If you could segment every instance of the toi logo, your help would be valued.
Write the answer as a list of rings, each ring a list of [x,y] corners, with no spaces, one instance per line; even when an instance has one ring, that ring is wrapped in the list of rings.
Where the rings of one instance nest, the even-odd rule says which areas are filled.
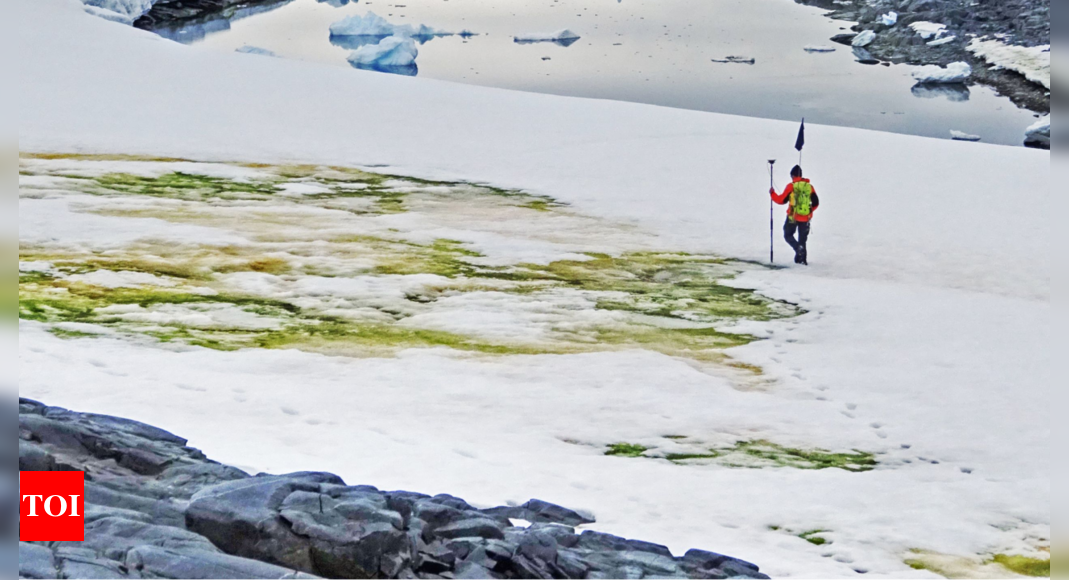
[[[84,472],[20,472],[20,541],[84,541]]]

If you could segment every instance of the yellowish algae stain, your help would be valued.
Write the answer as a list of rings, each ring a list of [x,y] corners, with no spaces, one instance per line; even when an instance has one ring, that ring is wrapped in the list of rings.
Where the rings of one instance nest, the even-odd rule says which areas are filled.
[[[767,320],[798,315],[796,307],[721,283],[752,267],[716,257],[656,251],[646,239],[625,227],[576,214],[550,198],[470,184],[427,181],[340,167],[200,164],[178,159],[75,155],[21,155],[22,176],[52,176],[63,185],[20,184],[20,196],[77,199],[78,211],[122,218],[153,218],[172,223],[213,227],[246,239],[249,243],[212,245],[193,240],[141,241],[103,249],[79,244],[47,243],[20,245],[20,262],[49,266],[19,273],[19,318],[50,324],[57,335],[74,339],[94,334],[93,326],[120,336],[148,336],[158,340],[225,350],[240,348],[291,348],[351,356],[387,356],[405,348],[441,348],[484,355],[557,354],[641,348],[757,377],[762,369],[733,361],[723,350],[752,342],[754,337],[729,329],[736,321]],[[463,323],[467,310],[453,303],[472,300],[491,317],[517,319],[515,332],[496,333]]]
[[[944,554],[922,550],[913,550],[905,561],[906,565],[916,570],[925,570],[950,579],[993,579],[1039,577],[1050,577],[1050,560],[1017,555],[1004,555],[967,557]]]

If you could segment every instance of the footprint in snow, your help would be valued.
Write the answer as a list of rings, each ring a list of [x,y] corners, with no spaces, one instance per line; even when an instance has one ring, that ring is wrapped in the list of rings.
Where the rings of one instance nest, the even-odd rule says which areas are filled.
[[[97,360],[93,359],[95,360],[91,360],[87,361],[89,364],[95,367],[100,368],[105,368],[109,365],[101,361]]]
[[[288,407],[281,407],[280,409],[282,413],[283,413],[290,416],[299,416],[300,414],[298,411]]]
[[[856,419],[855,415],[851,413],[846,411],[842,411],[841,413],[845,416],[850,419]]]
[[[192,386],[187,384],[177,384],[176,387],[181,390],[189,391],[194,392],[207,392],[207,389],[199,387]]]
[[[846,404],[846,408],[850,411],[856,411],[859,405],[851,403],[847,403],[849,404]]]
[[[870,427],[874,429],[880,429],[884,426],[880,423],[877,422],[875,423],[870,424]]]

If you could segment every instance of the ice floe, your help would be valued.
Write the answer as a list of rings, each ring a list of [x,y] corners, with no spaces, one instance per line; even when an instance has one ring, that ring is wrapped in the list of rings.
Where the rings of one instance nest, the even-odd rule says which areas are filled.
[[[371,11],[364,15],[352,15],[329,26],[331,37],[388,37],[392,36],[426,38],[441,36],[450,36],[455,33],[439,30],[422,24],[418,26],[406,24],[394,25]]]
[[[834,52],[837,50],[835,48],[830,46],[824,45],[809,45],[803,48],[805,51],[811,53],[827,53]]]
[[[414,76],[417,72],[415,60],[418,55],[418,49],[413,39],[399,36],[392,36],[382,39],[378,44],[368,44],[357,49],[348,58],[349,63],[356,68]]]
[[[1047,115],[1031,126],[1026,131],[1026,145],[1045,147],[1050,148],[1050,115]]]
[[[972,73],[971,67],[966,62],[955,62],[948,65],[944,68],[936,65],[932,65],[917,67],[912,71],[911,75],[917,83],[926,84],[958,84],[963,83],[968,80]]]
[[[553,33],[537,33],[518,35],[514,37],[514,41],[518,43],[535,43],[542,42],[573,43],[581,38],[578,34],[568,29],[564,29]]]
[[[852,46],[857,47],[865,47],[872,43],[876,37],[876,33],[871,30],[865,30],[857,35],[852,42]]]
[[[981,136],[970,134],[955,130],[950,130],[951,139],[959,141],[977,142],[981,140]]]

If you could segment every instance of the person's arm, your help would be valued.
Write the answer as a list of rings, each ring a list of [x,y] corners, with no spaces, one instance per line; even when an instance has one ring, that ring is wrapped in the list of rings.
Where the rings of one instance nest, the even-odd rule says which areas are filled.
[[[770,194],[773,201],[777,204],[781,205],[785,205],[787,202],[791,193],[793,193],[793,182],[788,184],[782,194],[778,194],[774,188],[770,189]]]
[[[819,206],[820,202],[819,197],[814,189],[812,193],[812,197],[811,212],[815,212]]]

